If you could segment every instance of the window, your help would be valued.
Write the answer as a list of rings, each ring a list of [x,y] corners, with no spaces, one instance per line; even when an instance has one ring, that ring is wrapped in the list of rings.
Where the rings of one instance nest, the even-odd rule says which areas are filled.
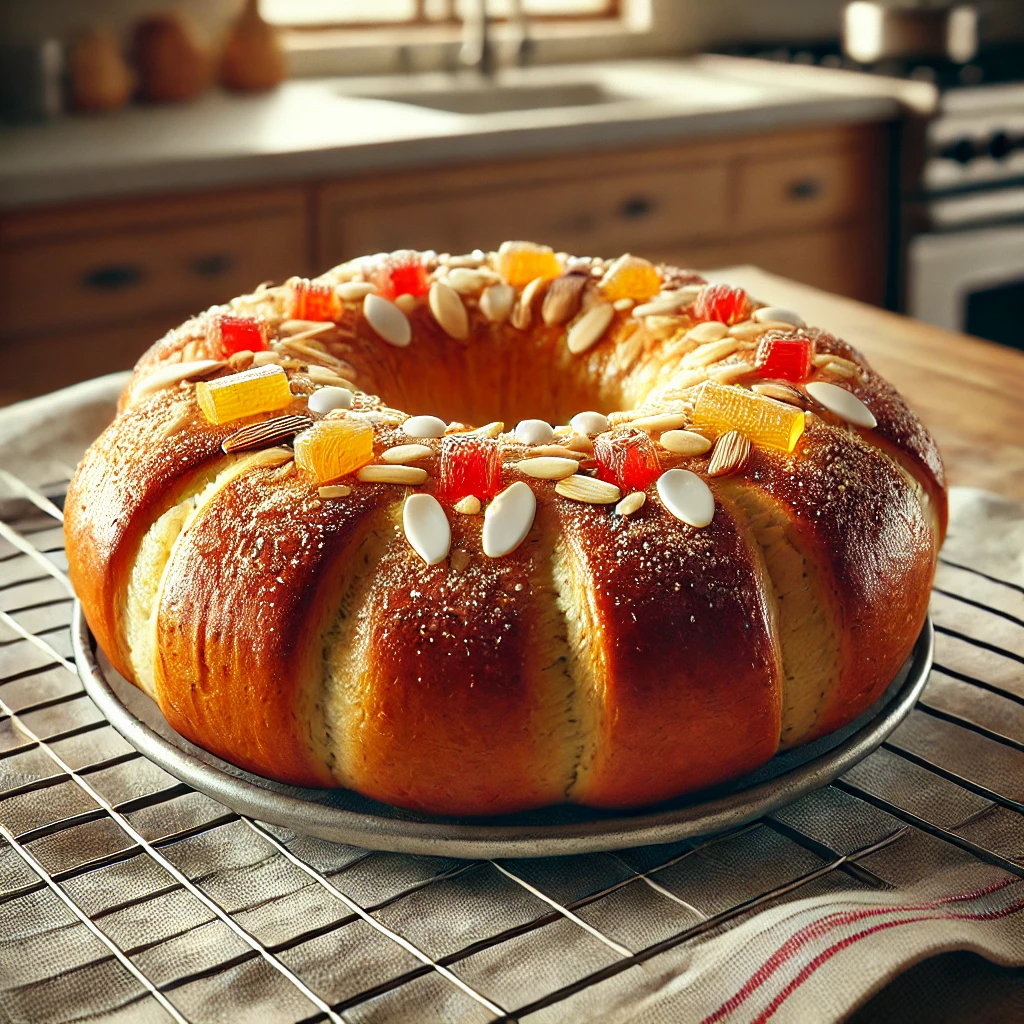
[[[434,24],[456,19],[474,11],[478,0],[261,0],[260,11],[266,19],[276,24],[297,27],[360,26],[406,24]],[[523,13],[532,18],[606,18],[618,14],[618,0],[520,0]],[[489,14],[495,18],[506,18],[515,12],[516,0],[487,0]]]

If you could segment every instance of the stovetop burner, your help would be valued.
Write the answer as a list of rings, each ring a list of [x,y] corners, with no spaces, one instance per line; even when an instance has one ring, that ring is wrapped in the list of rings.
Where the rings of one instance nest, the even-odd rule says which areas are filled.
[[[965,64],[933,59],[886,59],[869,65],[857,62],[843,53],[838,39],[810,42],[787,42],[728,45],[715,51],[727,55],[770,60],[779,62],[848,70],[899,78],[928,81],[944,91],[973,86],[1024,82],[1024,42],[995,44],[983,47],[971,61]]]

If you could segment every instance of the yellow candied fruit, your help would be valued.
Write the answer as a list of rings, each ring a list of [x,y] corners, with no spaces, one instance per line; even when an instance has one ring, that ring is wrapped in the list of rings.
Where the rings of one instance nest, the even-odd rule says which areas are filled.
[[[353,472],[368,463],[373,457],[373,428],[367,423],[351,419],[326,419],[317,422],[311,427],[296,437],[294,442],[295,462],[299,468],[311,474],[319,484],[330,482]]]
[[[600,281],[599,289],[610,302],[628,298],[640,302],[648,301],[660,292],[662,283],[661,276],[653,264],[646,260],[627,253],[616,259]]]
[[[720,433],[736,429],[754,443],[791,453],[804,430],[805,418],[801,409],[734,386],[728,386],[709,381],[702,385],[694,403],[694,427],[709,428]]]
[[[516,241],[503,243],[499,249],[497,270],[508,284],[514,287],[522,287],[537,278],[554,279],[562,273],[561,265],[551,248],[529,242]]]
[[[266,364],[210,381],[197,383],[196,392],[199,405],[206,419],[213,424],[221,424],[258,413],[278,410],[285,407],[293,400],[286,373],[280,365]]]

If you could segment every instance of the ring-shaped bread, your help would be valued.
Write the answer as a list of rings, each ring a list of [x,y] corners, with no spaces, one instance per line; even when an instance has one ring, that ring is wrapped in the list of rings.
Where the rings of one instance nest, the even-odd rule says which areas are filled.
[[[684,271],[626,255],[614,261],[570,257],[529,243],[507,243],[498,251],[460,256],[402,252],[353,260],[312,281],[292,279],[212,309],[171,332],[141,357],[113,423],[84,455],[65,505],[71,579],[99,644],[120,672],[151,696],[178,732],[243,769],[304,786],[343,786],[405,808],[449,814],[494,814],[569,801],[607,809],[653,803],[750,772],[778,752],[842,727],[877,700],[909,654],[924,620],[947,512],[941,460],[930,436],[898,395],[850,345],[782,310]]]

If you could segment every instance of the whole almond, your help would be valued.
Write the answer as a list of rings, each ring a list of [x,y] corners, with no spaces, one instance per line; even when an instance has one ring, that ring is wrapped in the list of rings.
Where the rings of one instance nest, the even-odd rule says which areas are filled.
[[[715,477],[728,475],[742,469],[750,458],[752,447],[750,440],[742,434],[736,431],[729,431],[718,438],[713,449],[707,472],[709,476]]]
[[[576,273],[566,273],[551,282],[543,303],[541,313],[544,323],[549,326],[565,324],[576,315],[580,308],[583,292],[589,280],[587,275]]]

